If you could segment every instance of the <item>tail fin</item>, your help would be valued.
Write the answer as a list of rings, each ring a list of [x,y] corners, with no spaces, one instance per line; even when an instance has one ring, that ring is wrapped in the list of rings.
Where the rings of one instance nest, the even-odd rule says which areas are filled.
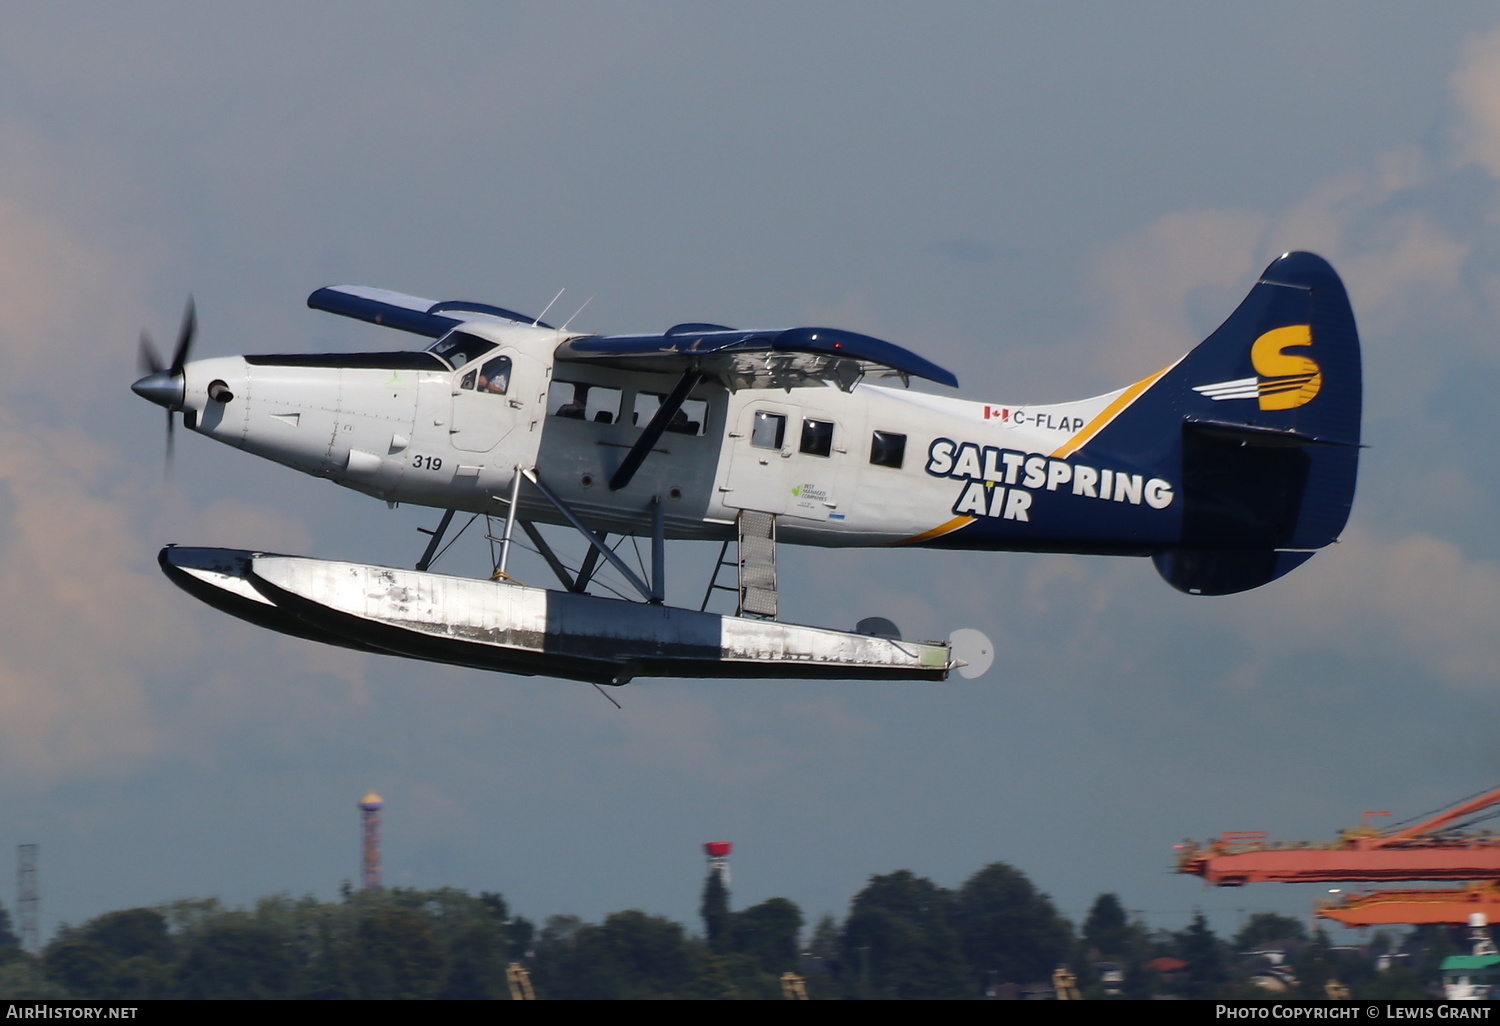
[[[1360,439],[1361,371],[1357,331],[1343,284],[1328,262],[1310,253],[1294,252],[1274,260],[1236,311],[1208,338],[1167,371],[1099,433],[1090,447],[1158,467],[1180,483],[1182,519],[1178,545],[1154,553],[1156,568],[1174,588],[1196,594],[1225,594],[1251,589],[1281,576],[1336,539],[1347,522],[1355,488]]]

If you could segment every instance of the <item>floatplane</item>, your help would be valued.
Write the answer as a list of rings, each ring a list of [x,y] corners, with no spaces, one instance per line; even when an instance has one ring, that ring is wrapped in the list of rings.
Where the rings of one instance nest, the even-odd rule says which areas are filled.
[[[325,354],[289,353],[190,359],[196,324],[191,302],[169,362],[143,337],[137,394],[167,409],[187,430],[380,499],[443,511],[412,569],[235,549],[167,546],[158,559],[171,580],[214,607],[275,631],[355,649],[493,670],[619,684],[645,676],[933,680],[982,674],[994,655],[987,638],[971,629],[934,641],[905,640],[889,621],[871,617],[852,631],[787,623],[778,618],[777,563],[783,546],[890,546],[1149,557],[1168,584],[1189,594],[1224,595],[1268,584],[1338,538],[1353,503],[1360,441],[1361,377],[1357,330],[1342,281],[1325,260],[1301,251],[1277,258],[1220,328],[1175,363],[1103,396],[1048,405],[968,400],[910,384],[957,387],[954,374],[906,348],[860,333],[820,326],[755,331],[693,321],[647,334],[591,335],[485,303],[431,300],[359,285],[318,288],[308,306],[432,340],[424,349]],[[496,561],[481,578],[439,574],[429,569],[455,514],[503,518]],[[679,538],[720,541],[720,557],[698,610],[665,604],[665,544]],[[507,570],[520,532],[559,580],[555,589],[520,585]],[[597,592],[598,571],[610,565],[636,596],[629,601]],[[624,538],[649,541],[649,557],[630,566],[618,544]],[[733,614],[707,611],[716,588],[736,596]],[[568,558],[557,529],[582,553]]]

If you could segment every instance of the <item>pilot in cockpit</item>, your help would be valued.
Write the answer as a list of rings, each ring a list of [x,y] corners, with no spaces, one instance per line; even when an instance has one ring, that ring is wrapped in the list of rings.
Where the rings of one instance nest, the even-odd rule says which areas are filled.
[[[479,391],[500,395],[506,394],[511,372],[511,359],[506,356],[501,356],[486,363],[481,370],[478,383]]]

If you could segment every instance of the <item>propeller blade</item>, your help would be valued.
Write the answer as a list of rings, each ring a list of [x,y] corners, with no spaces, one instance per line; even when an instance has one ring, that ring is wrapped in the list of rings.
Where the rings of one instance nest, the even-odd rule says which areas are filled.
[[[165,365],[147,333],[142,330],[138,355],[138,366],[141,373],[147,375],[159,372],[165,369]]]
[[[136,394],[167,409],[167,425],[164,474],[169,477],[175,449],[175,425],[173,413],[182,409],[185,387],[185,368],[196,332],[196,316],[195,303],[190,295],[187,303],[170,365],[164,365],[160,354],[146,332],[141,333],[137,361],[144,376],[131,386]]]
[[[188,357],[196,331],[196,320],[195,305],[193,299],[189,297],[185,310],[177,344],[169,370],[174,377],[181,374]]]

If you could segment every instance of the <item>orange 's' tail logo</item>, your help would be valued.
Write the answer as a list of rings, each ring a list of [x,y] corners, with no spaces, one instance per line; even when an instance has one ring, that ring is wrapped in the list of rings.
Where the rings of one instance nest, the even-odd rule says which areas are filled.
[[[1261,410],[1288,410],[1301,407],[1317,396],[1322,383],[1321,368],[1310,356],[1285,351],[1296,348],[1310,348],[1313,344],[1310,325],[1300,324],[1277,328],[1260,335],[1251,346],[1251,362],[1258,376],[1193,387],[1193,390],[1214,400],[1256,399]]]

